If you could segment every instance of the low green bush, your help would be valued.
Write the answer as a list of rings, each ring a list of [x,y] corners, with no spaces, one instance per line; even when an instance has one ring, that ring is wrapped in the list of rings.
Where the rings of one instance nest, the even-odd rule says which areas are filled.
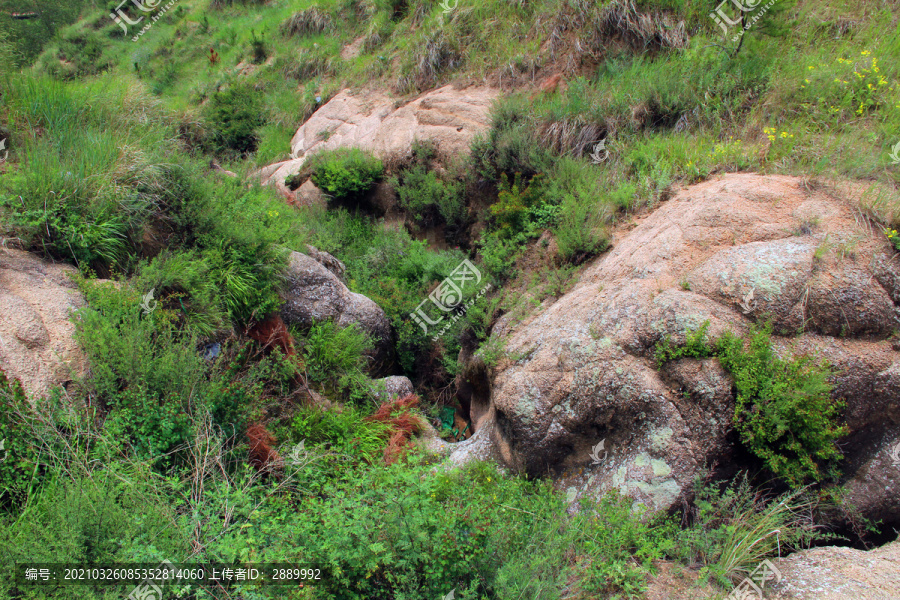
[[[358,199],[372,188],[382,176],[384,169],[383,164],[380,160],[361,150],[354,148],[320,152],[310,158],[308,167],[312,173],[311,178],[314,184],[335,199],[344,200],[351,200]]]
[[[776,355],[770,341],[771,326],[753,328],[746,349],[744,340],[728,332],[717,342],[717,354],[723,367],[733,375],[737,391],[737,403],[734,422],[743,443],[762,460],[772,472],[796,486],[809,479],[816,480],[837,476],[836,462],[843,456],[835,443],[849,432],[848,427],[838,425],[837,418],[844,404],[831,398],[832,386],[829,380],[831,373],[827,365],[808,356],[783,359]]]
[[[836,445],[837,440],[848,433],[847,427],[838,424],[838,416],[843,406],[842,402],[832,400],[831,372],[827,365],[809,356],[797,356],[787,359],[779,358],[771,344],[771,325],[753,326],[747,341],[728,331],[712,345],[705,340],[709,322],[705,322],[697,331],[687,331],[685,345],[673,346],[669,337],[662,340],[655,349],[657,365],[684,357],[699,358],[715,356],[726,370],[734,377],[737,394],[734,423],[743,444],[761,460],[773,474],[793,485],[799,485],[809,480],[819,481],[838,475],[836,464],[842,455]]]
[[[332,321],[328,320],[314,324],[305,336],[300,337],[301,350],[310,380],[325,385],[329,390],[345,399],[360,401],[368,395],[369,387],[369,380],[365,373],[368,359],[366,355],[372,348],[372,343],[362,329],[356,324],[341,328]]]
[[[265,124],[266,120],[259,94],[252,86],[235,84],[225,89],[215,92],[203,109],[203,115],[210,128],[211,132],[205,143],[207,149],[214,153],[230,157],[238,157],[250,154],[256,150],[259,140],[257,130]]]
[[[441,221],[456,228],[465,221],[466,208],[462,195],[462,184],[455,181],[444,181],[433,171],[429,171],[423,166],[417,165],[390,180],[397,193],[401,207],[421,226],[431,226]]]

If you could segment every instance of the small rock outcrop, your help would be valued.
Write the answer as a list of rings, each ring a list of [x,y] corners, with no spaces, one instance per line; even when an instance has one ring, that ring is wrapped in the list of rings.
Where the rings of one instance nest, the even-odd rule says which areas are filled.
[[[291,142],[291,159],[265,167],[257,173],[263,184],[272,184],[291,202],[306,205],[324,203],[324,196],[309,180],[296,190],[288,189],[286,178],[299,173],[308,155],[319,151],[354,147],[369,151],[381,158],[409,153],[414,141],[431,140],[441,153],[449,156],[465,151],[476,135],[487,130],[490,125],[490,109],[499,92],[487,87],[471,87],[460,90],[445,86],[398,106],[398,99],[379,93],[342,91],[321,107],[298,129]]]
[[[83,375],[87,361],[74,338],[75,327],[69,318],[71,312],[84,305],[84,300],[69,276],[76,269],[66,265],[49,263],[25,251],[0,248],[0,342],[0,368],[11,378],[19,378],[28,394],[35,396],[47,395],[51,389]]]
[[[900,598],[900,542],[894,542],[867,552],[843,547],[822,547],[794,553],[782,559],[772,561],[782,576],[781,581],[766,585],[767,596],[776,600],[890,600]]]
[[[308,245],[306,247],[309,256],[321,264],[339,279],[341,282],[346,283],[345,275],[346,269],[344,263],[327,252],[321,251],[312,246]]]
[[[799,178],[733,173],[685,189],[618,237],[610,253],[589,266],[574,289],[521,322],[499,321],[491,335],[504,339],[508,355],[479,386],[492,412],[492,444],[508,466],[533,474],[550,473],[575,496],[598,496],[614,488],[653,509],[668,509],[689,494],[695,477],[716,465],[733,465],[738,444],[732,425],[735,399],[730,375],[714,359],[673,361],[659,371],[653,359],[654,346],[667,336],[682,343],[686,332],[710,321],[708,333],[714,339],[727,330],[744,336],[752,323],[772,322],[777,334],[772,340],[781,355],[817,353],[834,367],[834,396],[847,402],[843,417],[851,432],[840,444],[846,458],[842,465],[851,494],[865,514],[900,523],[900,467],[891,469],[890,449],[900,436],[900,363],[889,339],[899,324],[900,261],[880,230],[861,219],[852,199],[833,188],[806,186]],[[476,361],[467,367],[470,373],[487,372]]]
[[[373,383],[374,394],[380,401],[387,401],[397,397],[401,398],[415,393],[414,387],[411,381],[405,376],[391,376],[376,380]]]
[[[308,328],[318,321],[331,319],[342,328],[355,323],[368,334],[374,345],[371,355],[372,362],[370,372],[378,374],[391,362],[393,355],[391,325],[383,310],[372,300],[360,294],[351,292],[336,275],[312,257],[292,251],[283,294],[283,303],[280,314],[286,324]]]

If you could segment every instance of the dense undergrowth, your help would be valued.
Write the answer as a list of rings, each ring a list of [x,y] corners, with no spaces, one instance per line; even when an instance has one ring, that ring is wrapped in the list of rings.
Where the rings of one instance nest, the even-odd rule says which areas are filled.
[[[0,426],[11,458],[0,464],[0,560],[101,563],[115,561],[305,562],[321,567],[327,578],[318,588],[284,592],[244,585],[237,597],[346,598],[504,598],[619,598],[639,595],[657,558],[678,560],[725,586],[752,570],[762,557],[811,542],[819,495],[800,484],[825,478],[839,434],[824,368],[809,359],[781,360],[773,355],[764,329],[749,336],[661,351],[660,359],[715,355],[736,378],[738,402],[735,425],[746,447],[781,481],[773,491],[755,481],[697,486],[696,503],[681,516],[635,514],[629,502],[613,495],[583,503],[572,512],[546,481],[526,481],[483,463],[445,472],[421,451],[386,452],[451,397],[461,348],[496,357],[503,351],[488,341],[491,324],[503,313],[519,318],[545,298],[562,294],[586,261],[609,248],[611,228],[668,197],[674,188],[726,171],[747,170],[867,179],[895,193],[900,176],[887,157],[900,129],[900,35],[896,10],[875,2],[784,2],[738,43],[722,39],[705,2],[681,0],[626,2],[463,2],[450,14],[423,0],[287,2],[181,0],[134,43],[108,15],[117,3],[84,1],[83,20],[41,37],[75,16],[62,10],[0,32],[0,131],[11,154],[0,168],[0,228],[4,243],[76,265],[87,304],[72,316],[91,367],[88,375],[32,406],[15,381],[0,380]],[[445,165],[428,144],[417,144],[410,156],[383,162],[359,152],[334,152],[310,160],[307,175],[333,198],[328,209],[288,207],[272,190],[248,185],[243,178],[255,168],[286,157],[295,129],[339,88],[364,82],[408,95],[453,80],[486,80],[510,90],[494,109],[492,127],[464,156]],[[247,333],[277,308],[288,251],[305,251],[308,243],[344,261],[348,286],[382,306],[395,330],[398,367],[418,385],[424,406],[380,406],[364,358],[370,342],[360,331],[326,322],[291,332],[295,347],[262,348]],[[408,315],[464,258],[474,259],[498,291],[481,297],[440,336],[427,335]],[[394,186],[409,227],[390,226],[373,216],[367,193],[381,180]],[[0,581],[3,597],[121,597],[121,591],[80,588],[54,591],[17,589],[5,568]],[[867,209],[886,226],[897,228],[899,215],[877,197]],[[558,90],[533,93],[533,82],[557,72],[566,74]],[[536,272],[527,261],[547,248],[551,237],[557,252]],[[325,412],[310,400],[309,389],[345,406]],[[444,232],[442,251],[420,239],[433,227]],[[216,598],[209,590],[182,589],[182,597]],[[232,179],[209,167],[211,159],[240,174]],[[821,408],[814,419],[796,409],[799,402]],[[360,53],[340,53],[355,40]]]

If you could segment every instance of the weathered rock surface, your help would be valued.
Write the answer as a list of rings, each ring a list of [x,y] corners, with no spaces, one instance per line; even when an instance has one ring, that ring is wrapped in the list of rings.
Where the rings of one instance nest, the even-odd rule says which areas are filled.
[[[835,367],[835,396],[844,398],[850,434],[842,444],[847,459],[843,467],[859,504],[868,514],[894,515],[889,521],[900,522],[900,470],[886,468],[887,453],[900,425],[900,362],[888,339],[900,321],[896,300],[900,298],[895,253],[881,233],[854,218],[852,200],[824,189],[804,186],[798,178],[735,173],[687,188],[617,237],[612,251],[587,268],[578,284],[560,299],[521,322],[501,321],[491,334],[504,338],[509,358],[500,363],[472,399],[473,404],[490,404],[493,446],[508,466],[534,474],[553,473],[561,486],[580,495],[598,496],[614,488],[653,509],[668,509],[689,493],[695,477],[714,464],[733,463],[737,441],[732,426],[734,403],[731,378],[714,360],[680,360],[657,370],[652,357],[656,344],[669,334],[678,343],[687,331],[710,321],[709,334],[714,339],[728,329],[742,336],[753,322],[773,321],[777,331],[790,337],[775,337],[776,347],[784,354],[818,352]],[[603,440],[602,452],[591,452]]]
[[[405,376],[391,376],[373,381],[375,394],[380,401],[386,401],[397,397],[401,398],[415,393],[414,387],[411,381]]]
[[[766,585],[767,596],[777,600],[895,600],[900,598],[900,542],[896,542],[868,551],[863,551],[841,547],[822,547],[795,553],[783,559],[773,561],[782,575],[781,582]]]
[[[322,193],[309,182],[292,192],[284,183],[287,178],[299,172],[308,155],[319,151],[353,147],[369,151],[379,157],[407,154],[414,140],[432,140],[442,154],[453,155],[466,150],[476,134],[486,131],[490,124],[490,108],[499,91],[484,87],[471,87],[459,90],[446,86],[426,93],[407,103],[398,105],[397,99],[381,93],[342,91],[320,108],[298,129],[291,142],[292,159],[265,167],[258,172],[263,184],[272,184],[290,201],[306,205],[325,202]]]
[[[9,377],[19,379],[28,393],[34,395],[46,395],[54,387],[65,383],[83,374],[87,361],[74,338],[75,327],[69,319],[70,312],[84,305],[83,299],[68,275],[76,270],[70,266],[46,262],[27,252],[0,248],[0,367]]]
[[[285,324],[308,327],[321,320],[333,320],[339,326],[344,328],[356,322],[369,336],[375,345],[370,357],[372,361],[370,372],[379,373],[392,359],[392,333],[390,323],[384,312],[375,302],[363,295],[351,292],[331,271],[311,257],[297,252],[291,252],[281,314]]]
[[[343,282],[346,283],[345,277],[346,267],[343,262],[336,258],[328,252],[321,251],[311,245],[306,245],[309,256],[321,264]]]

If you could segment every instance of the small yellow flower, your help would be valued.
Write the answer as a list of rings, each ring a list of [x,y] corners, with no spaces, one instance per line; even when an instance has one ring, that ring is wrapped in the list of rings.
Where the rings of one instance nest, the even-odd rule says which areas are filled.
[[[869,52],[871,51],[865,50],[861,52],[861,55],[866,56],[867,56],[871,53]]]

